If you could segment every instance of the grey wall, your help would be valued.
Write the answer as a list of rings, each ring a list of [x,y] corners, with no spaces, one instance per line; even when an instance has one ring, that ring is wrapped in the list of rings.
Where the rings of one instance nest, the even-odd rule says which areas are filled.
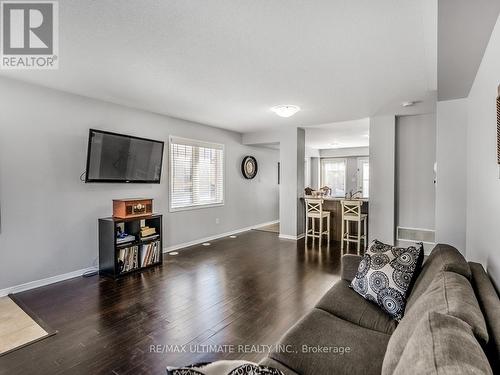
[[[434,173],[434,164],[436,160],[436,114],[426,114],[425,115],[403,116],[397,117],[396,124],[396,191],[397,213],[396,222],[397,226],[435,230],[435,196]]]
[[[395,234],[394,232],[395,228],[395,116],[378,116],[370,118],[370,184],[369,217],[369,234],[370,240],[377,239],[389,244],[394,244]]]
[[[467,181],[466,172],[467,159],[466,155],[467,107],[467,99],[438,102],[437,109],[436,150],[437,172],[436,195],[436,215],[435,219],[436,243],[447,243],[456,247],[465,255],[466,245],[466,200],[467,192],[466,187]]]
[[[306,187],[310,187],[311,183],[311,157],[305,157],[305,161],[304,163],[305,167],[304,172],[304,188]]]
[[[500,253],[499,249],[500,239],[499,221],[500,209],[500,188],[499,167],[496,159],[496,117],[495,100],[500,79],[500,23],[498,19],[468,98],[467,141],[467,243],[466,254],[469,259],[483,263],[487,268],[490,275],[496,283],[497,289],[500,289]]]
[[[155,211],[165,214],[165,246],[167,247],[278,219],[278,196],[277,173],[278,151],[241,145],[240,134],[60,92],[5,79],[0,79],[0,195],[2,227],[0,234],[0,289],[89,267],[97,257],[97,218],[111,215],[111,199],[141,196],[154,198]],[[221,143],[225,145],[225,206],[172,213],[168,213],[168,152],[166,148],[161,184],[84,184],[78,178],[85,168],[88,131],[90,127],[143,136],[168,142],[168,136],[173,135]],[[248,181],[241,176],[240,165],[243,155],[255,155],[260,164],[257,179]]]
[[[242,139],[243,144],[250,145],[254,145],[276,143],[280,143],[280,160],[281,182],[279,186],[279,202],[280,236],[283,238],[295,239],[303,234],[305,224],[304,211],[304,204],[300,199],[304,193],[304,170],[305,146],[305,130],[298,128],[293,127],[289,128],[272,129],[265,131],[252,132],[243,134]]]
[[[312,157],[311,160],[310,167],[311,183],[310,187],[315,190],[319,189],[320,181],[320,158],[316,157]]]
[[[296,235],[299,236],[303,235],[305,231],[305,207],[304,202],[299,198],[304,196],[304,182],[305,178],[304,171],[305,147],[305,130],[301,128],[297,128],[297,139],[296,143],[297,147],[297,184],[296,182],[297,189],[296,193],[297,217],[297,230]]]

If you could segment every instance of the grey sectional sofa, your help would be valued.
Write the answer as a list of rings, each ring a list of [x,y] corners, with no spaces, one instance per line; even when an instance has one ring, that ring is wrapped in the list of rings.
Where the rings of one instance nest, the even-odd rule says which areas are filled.
[[[500,303],[498,295],[482,266],[476,263],[468,263],[454,247],[440,244],[436,246],[426,260],[409,296],[404,316],[399,324],[372,303],[365,300],[348,286],[354,277],[361,257],[353,255],[344,255],[342,261],[341,280],[330,289],[313,309],[287,332],[273,351],[261,363],[282,370],[286,375],[361,374],[490,374],[500,372]]]

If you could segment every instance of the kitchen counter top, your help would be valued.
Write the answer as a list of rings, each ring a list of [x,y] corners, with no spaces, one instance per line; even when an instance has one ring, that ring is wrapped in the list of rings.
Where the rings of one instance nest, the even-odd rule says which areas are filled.
[[[326,196],[320,197],[315,197],[311,195],[305,195],[300,199],[311,198],[320,198],[326,201],[332,201],[351,200],[359,200],[365,202],[369,202],[369,198],[357,198],[349,199],[341,197]]]

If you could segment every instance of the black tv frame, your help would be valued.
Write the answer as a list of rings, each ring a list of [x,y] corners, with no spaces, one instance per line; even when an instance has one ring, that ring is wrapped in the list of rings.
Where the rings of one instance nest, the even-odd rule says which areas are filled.
[[[164,148],[165,142],[146,138],[139,137],[118,133],[106,131],[95,129],[89,129],[89,133],[87,153],[87,160],[85,174],[85,183],[144,183],[159,184],[161,180],[163,164]],[[89,170],[92,133],[98,133],[111,135],[124,137],[132,139],[161,143],[162,147],[162,157],[160,163],[160,174],[158,180],[136,180],[114,179],[88,179],[88,170]]]

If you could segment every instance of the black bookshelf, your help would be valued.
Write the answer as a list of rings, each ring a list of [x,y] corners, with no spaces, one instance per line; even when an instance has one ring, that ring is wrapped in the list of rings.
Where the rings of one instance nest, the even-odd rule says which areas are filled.
[[[122,219],[111,217],[98,219],[99,233],[99,274],[115,278],[142,271],[162,264],[163,260],[162,251],[163,247],[162,224],[162,215],[156,214],[150,216]],[[155,228],[157,236],[141,239],[140,235],[141,227],[141,222],[148,227]],[[117,243],[117,236],[119,232],[119,227],[126,233],[135,236],[135,240],[124,243]],[[145,256],[152,253],[151,247],[158,249],[157,254],[156,261],[147,262]],[[120,265],[123,264],[122,258],[125,254],[129,255],[131,260],[135,260],[135,267],[132,267],[133,261],[127,262],[130,267],[127,269]],[[137,248],[137,255],[134,253]]]

